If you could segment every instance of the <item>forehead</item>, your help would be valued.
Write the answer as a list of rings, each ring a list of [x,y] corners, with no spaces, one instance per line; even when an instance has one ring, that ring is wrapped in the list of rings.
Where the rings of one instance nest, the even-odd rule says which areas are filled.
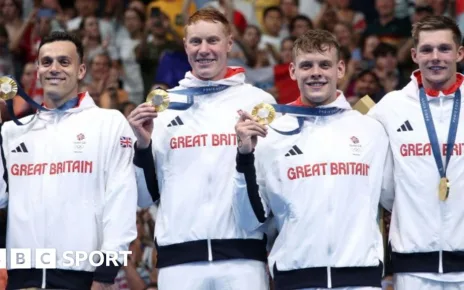
[[[225,27],[222,23],[218,22],[212,22],[200,20],[200,21],[194,23],[188,26],[187,25],[186,33],[187,31],[186,36],[189,38],[195,37],[206,38],[212,36],[226,37],[225,28]]]
[[[39,54],[39,58],[48,57],[54,58],[60,56],[66,56],[70,58],[78,58],[77,49],[73,42],[67,41],[54,41],[56,42],[47,43],[43,45],[40,49]]]
[[[324,47],[324,50],[320,52],[320,51],[315,50],[307,52],[306,51],[298,50],[295,61],[298,63],[305,61],[319,62],[320,61],[329,61],[336,62],[337,60],[337,53],[335,48],[331,47],[328,48]]]
[[[452,44],[454,43],[453,34],[451,30],[435,30],[433,31],[420,31],[418,35],[418,45],[434,45],[446,43],[448,44]]]

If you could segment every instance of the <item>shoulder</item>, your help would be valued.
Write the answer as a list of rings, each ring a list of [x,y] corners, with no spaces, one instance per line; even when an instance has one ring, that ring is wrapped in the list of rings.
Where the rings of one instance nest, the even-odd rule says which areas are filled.
[[[237,86],[237,90],[239,90],[241,94],[241,97],[257,101],[268,103],[276,103],[275,98],[269,93],[259,88],[247,83],[246,83],[239,86]]]
[[[401,104],[406,98],[406,94],[403,88],[402,90],[398,90],[392,91],[388,93],[376,104],[370,109],[367,115],[380,121],[383,122],[385,117],[390,114],[393,109],[401,105]]]

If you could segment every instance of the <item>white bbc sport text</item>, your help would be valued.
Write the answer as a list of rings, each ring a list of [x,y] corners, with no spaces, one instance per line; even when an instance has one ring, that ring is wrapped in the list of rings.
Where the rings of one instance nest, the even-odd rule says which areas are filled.
[[[128,266],[128,257],[131,253],[131,251],[105,251],[105,253],[98,251],[93,251],[89,253],[84,251],[65,251],[62,255],[62,266],[69,267],[77,267],[84,263],[88,263],[92,266],[97,267],[105,264],[105,266],[117,266],[117,262],[121,256],[123,258],[122,266]],[[19,248],[10,250],[10,269],[32,269],[32,253],[31,249]],[[55,249],[35,249],[33,254],[36,262],[34,268],[41,269],[56,269],[57,254]],[[5,269],[7,260],[6,249],[0,249],[0,268]],[[105,255],[107,258],[103,259]]]

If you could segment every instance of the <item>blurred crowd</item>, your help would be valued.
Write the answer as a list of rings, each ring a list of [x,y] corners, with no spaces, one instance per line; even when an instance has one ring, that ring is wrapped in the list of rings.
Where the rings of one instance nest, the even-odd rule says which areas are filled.
[[[289,77],[288,66],[292,59],[292,49],[294,40],[308,29],[321,28],[333,32],[342,46],[342,57],[346,64],[346,75],[338,84],[352,104],[367,94],[376,102],[389,92],[405,85],[416,68],[409,55],[412,47],[411,25],[429,14],[454,16],[460,27],[464,29],[464,0],[208,0],[5,0],[0,0],[0,76],[13,75],[29,95],[37,102],[41,102],[42,94],[40,83],[36,79],[36,65],[37,49],[42,37],[56,30],[73,31],[81,36],[85,49],[85,62],[87,66],[87,75],[80,85],[82,91],[88,91],[99,107],[117,109],[127,116],[138,104],[145,101],[147,94],[154,88],[172,89],[190,68],[183,46],[184,24],[194,10],[211,5],[222,11],[233,25],[234,43],[229,55],[229,65],[245,67],[247,81],[271,93],[279,103],[288,103],[295,100],[299,95],[297,84]],[[153,242],[155,209],[140,211],[137,217],[138,237],[131,245],[132,254],[130,265],[122,269],[117,279],[119,289],[156,289],[156,252]],[[18,97],[14,102],[15,110],[25,114],[31,109]]]

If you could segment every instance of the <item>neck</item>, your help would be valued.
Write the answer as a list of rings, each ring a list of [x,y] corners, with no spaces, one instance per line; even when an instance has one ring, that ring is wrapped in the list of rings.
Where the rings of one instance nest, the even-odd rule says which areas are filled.
[[[337,97],[337,93],[336,92],[333,96],[323,101],[318,103],[314,102],[313,102],[309,100],[305,97],[302,96],[301,99],[302,103],[307,106],[310,107],[317,107],[327,105],[335,101]]]
[[[212,78],[203,78],[201,77],[193,71],[192,72],[193,75],[199,79],[203,81],[215,81],[219,80],[224,79],[226,74],[227,74],[227,67],[225,67],[219,74]]]
[[[456,81],[456,74],[452,74],[454,75],[448,80],[444,82],[435,83],[427,80],[425,78],[422,80],[424,88],[427,90],[431,90],[440,91],[445,90],[451,87]]]
[[[76,91],[75,93],[71,94],[66,97],[59,99],[55,99],[56,96],[52,94],[44,94],[44,101],[45,107],[51,109],[55,109],[60,107],[63,105],[68,101],[72,99],[78,95]]]

